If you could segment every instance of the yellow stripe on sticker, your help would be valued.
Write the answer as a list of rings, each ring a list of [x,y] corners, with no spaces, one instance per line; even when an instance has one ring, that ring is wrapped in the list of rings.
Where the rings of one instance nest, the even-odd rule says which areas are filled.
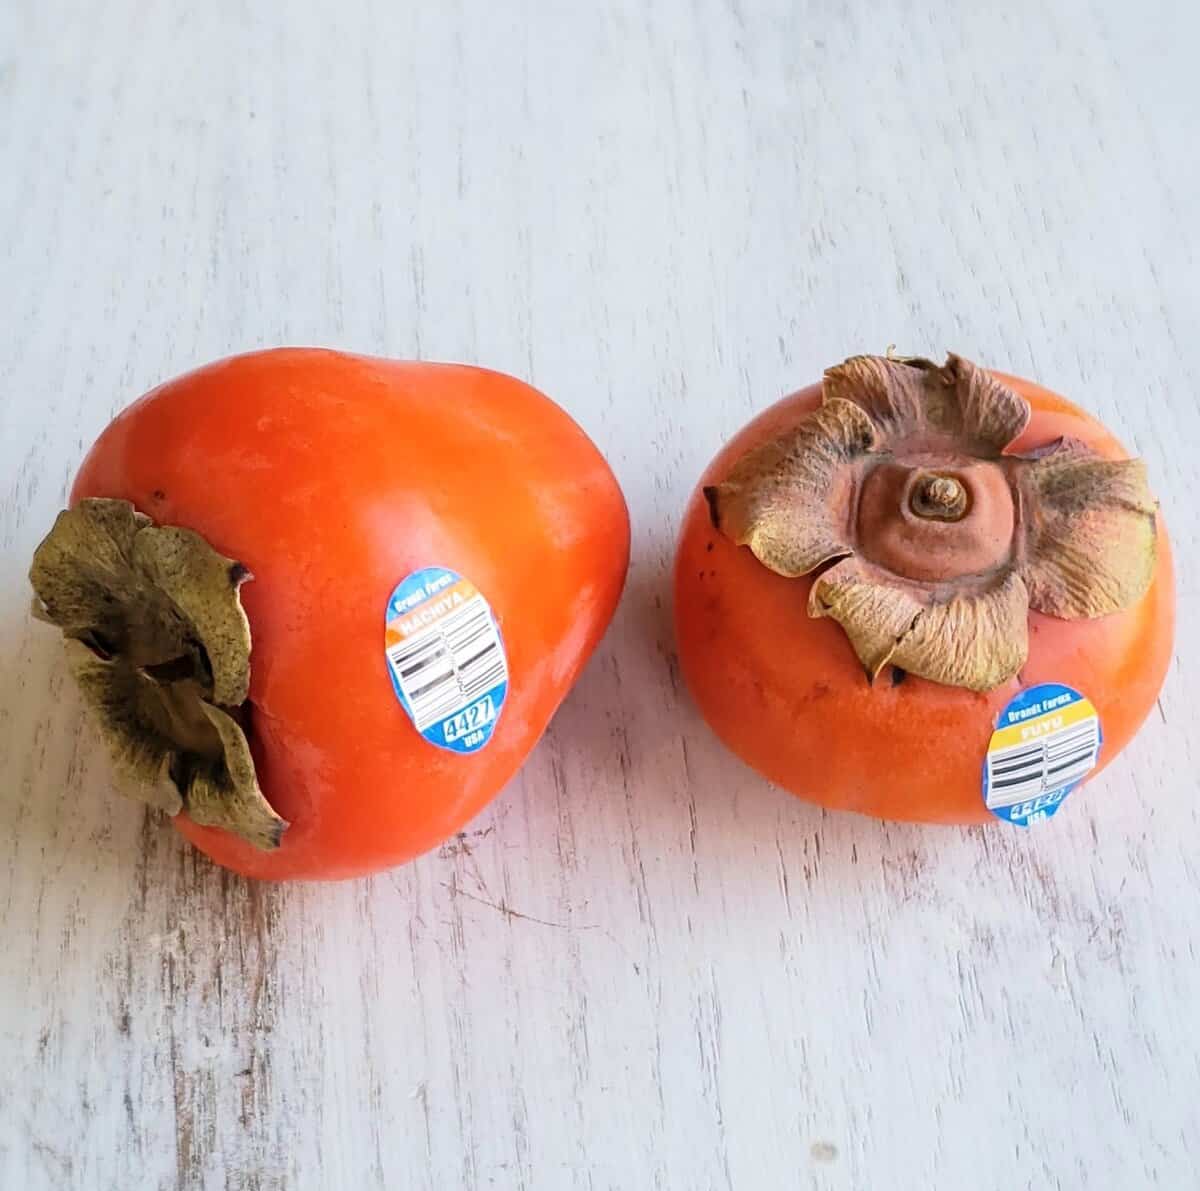
[[[1084,698],[1077,702],[1040,715],[1028,721],[1014,724],[994,732],[989,745],[989,753],[1000,751],[1014,745],[1037,739],[1048,734],[1059,732],[1090,718],[1098,719],[1098,713],[1089,699]]]

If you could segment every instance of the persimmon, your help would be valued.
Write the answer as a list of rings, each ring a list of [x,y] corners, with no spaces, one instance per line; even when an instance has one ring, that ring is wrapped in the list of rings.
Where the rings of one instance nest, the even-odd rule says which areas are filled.
[[[975,824],[999,817],[1025,826],[1055,814],[1067,793],[1108,764],[1132,737],[1156,701],[1171,655],[1175,598],[1169,542],[1143,468],[1098,421],[1061,397],[1027,380],[986,371],[954,355],[946,363],[891,357],[855,357],[753,419],[712,461],[686,507],[673,576],[675,621],[681,669],[705,719],[732,750],[773,782],[823,806],[893,819]]]
[[[623,589],[630,528],[621,490],[600,452],[566,413],[541,393],[514,378],[474,367],[390,361],[310,349],[280,349],[223,360],[161,385],[120,414],[85,457],[66,510],[34,557],[35,613],[63,629],[71,665],[128,792],[166,810],[182,833],[218,863],[263,878],[343,878],[401,863],[455,833],[505,785],[528,755],[604,632]]]

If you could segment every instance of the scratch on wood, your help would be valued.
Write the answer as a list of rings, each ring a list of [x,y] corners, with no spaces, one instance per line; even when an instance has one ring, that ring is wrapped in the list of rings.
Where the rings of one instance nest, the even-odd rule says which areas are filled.
[[[470,893],[452,882],[441,884],[451,893],[452,897],[461,896],[467,899],[495,910],[510,919],[518,919],[553,928],[567,930],[593,930],[598,928],[598,924],[581,924],[556,922],[520,912],[500,902],[494,902]]]

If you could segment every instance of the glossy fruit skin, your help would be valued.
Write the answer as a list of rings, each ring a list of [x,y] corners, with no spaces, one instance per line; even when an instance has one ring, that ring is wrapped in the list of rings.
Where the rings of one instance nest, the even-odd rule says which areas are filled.
[[[813,803],[888,819],[954,824],[997,822],[984,803],[982,783],[984,756],[1001,710],[1023,688],[1044,682],[1064,683],[1091,699],[1099,713],[1104,739],[1095,775],[1122,751],[1155,703],[1171,658],[1175,601],[1172,562],[1167,534],[1159,516],[1155,578],[1144,598],[1128,611],[1091,621],[1064,621],[1031,611],[1029,657],[1018,677],[987,693],[975,693],[910,676],[894,686],[889,667],[870,685],[843,630],[833,619],[810,619],[806,607],[813,576],[789,580],[772,572],[714,528],[701,488],[720,482],[745,451],[785,431],[821,403],[821,385],[813,385],[782,400],[751,421],[720,452],[706,470],[688,504],[678,544],[674,577],[674,611],[677,646],[683,675],[705,719],[732,752],[775,783]],[[996,373],[1031,404],[1033,419],[1008,453],[1022,453],[1066,435],[1079,438],[1109,458],[1129,456],[1104,426],[1063,398],[1025,380]]]
[[[128,499],[159,523],[189,527],[254,573],[240,591],[252,632],[249,736],[263,793],[290,824],[278,851],[261,852],[224,831],[198,826],[181,814],[173,822],[189,840],[223,866],[261,878],[347,878],[402,863],[453,835],[501,789],[525,760],[604,632],[620,597],[628,564],[629,521],[622,493],[607,463],[581,429],[549,398],[510,376],[465,366],[402,362],[290,347],[226,359],[165,383],[128,408],[102,434],[77,475],[71,502],[93,495]],[[464,756],[436,747],[419,736],[392,689],[384,649],[386,604],[397,583],[416,570],[435,565],[452,569],[479,587],[499,623],[509,661],[509,691],[490,742]]]

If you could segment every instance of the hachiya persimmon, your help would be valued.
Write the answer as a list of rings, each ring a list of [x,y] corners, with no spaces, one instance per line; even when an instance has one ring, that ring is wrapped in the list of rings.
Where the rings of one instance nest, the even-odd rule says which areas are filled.
[[[683,674],[705,718],[731,750],[780,786],[824,806],[902,820],[973,824],[997,817],[1025,826],[1054,814],[1067,794],[1117,756],[1155,703],[1172,653],[1174,594],[1169,543],[1144,471],[1100,423],[1062,398],[1031,382],[983,370],[952,354],[946,364],[893,357],[854,357],[754,419],[712,460],[690,501],[679,540],[674,581],[677,642]]]
[[[165,383],[128,408],[106,429],[81,466],[70,502],[32,562],[36,614],[63,629],[71,665],[128,791],[168,811],[184,836],[222,865],[259,878],[342,878],[400,863],[448,838],[493,797],[524,761],[600,639],[618,602],[628,562],[629,524],[623,497],[607,464],[580,428],[547,397],[512,377],[472,367],[389,361],[309,349],[281,349],[227,359]]]

